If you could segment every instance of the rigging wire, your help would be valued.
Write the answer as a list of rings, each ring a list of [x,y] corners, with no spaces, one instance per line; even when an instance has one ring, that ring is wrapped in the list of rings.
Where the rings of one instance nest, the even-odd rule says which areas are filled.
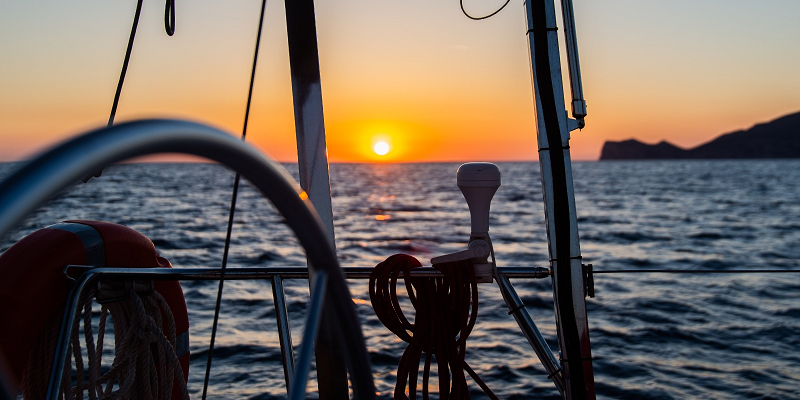
[[[221,266],[219,282],[209,347],[202,394],[202,400],[206,399],[214,348],[216,334],[221,304],[221,300],[224,283],[233,225],[239,185],[240,185],[241,174],[238,171],[235,176],[233,188],[225,241]],[[262,32],[266,4],[266,0],[262,0],[258,29],[255,46],[246,106],[242,132],[241,140],[245,142],[250,112],[255,76]],[[168,3],[175,0],[167,0]]]
[[[113,125],[121,93],[131,56],[143,4],[143,0],[138,0],[127,48],[122,67],[108,123],[108,126]],[[165,11],[165,31],[169,36],[173,36],[175,31],[175,11],[174,0],[166,0]]]
[[[107,125],[109,127],[113,125],[115,118],[120,98],[131,56],[143,4],[143,0],[138,0],[124,59],[120,74]],[[169,36],[173,36],[175,29],[175,13],[174,0],[166,0],[165,11],[165,28],[166,32]],[[86,176],[81,180],[86,183],[93,177],[99,177],[102,173],[102,169],[97,171]]]
[[[138,0],[130,35],[119,79],[108,122],[108,127],[113,125],[121,93],[128,67],[137,30],[143,2],[143,0]]]
[[[460,0],[460,7],[463,14],[467,17],[475,21],[487,19],[497,14],[501,11],[509,4],[510,0],[506,0],[506,1],[502,6],[492,13],[485,16],[479,17],[475,17],[471,15],[465,10],[464,5],[464,0]]]
[[[664,273],[679,274],[683,273],[688,274],[725,274],[748,273],[800,273],[800,270],[767,269],[753,269],[731,270],[698,270],[664,269],[655,269],[651,270],[643,269],[633,269],[631,270],[594,270],[593,273],[598,274],[641,273]]]

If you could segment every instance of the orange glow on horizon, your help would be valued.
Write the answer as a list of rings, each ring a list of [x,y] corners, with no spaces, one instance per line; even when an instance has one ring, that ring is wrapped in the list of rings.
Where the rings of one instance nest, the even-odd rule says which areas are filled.
[[[342,1],[317,3],[316,20],[327,151],[330,163],[388,163],[492,161],[534,161],[538,158],[528,39],[523,8],[509,8],[480,24],[467,19],[451,2],[412,1],[399,8],[388,2]],[[625,0],[619,4],[622,14],[600,2],[584,2],[575,10],[583,86],[588,108],[585,130],[571,132],[570,153],[572,160],[597,160],[604,142],[634,138],[648,144],[665,140],[681,147],[694,147],[719,136],[800,110],[800,52],[794,51],[800,2],[751,2],[720,11],[719,6],[702,1],[687,20],[684,8],[665,2],[647,3]],[[0,47],[4,56],[0,76],[0,162],[22,160],[89,129],[106,125],[117,84],[132,11],[124,2],[100,2],[93,6],[56,2],[4,2],[0,12]],[[193,12],[172,39],[154,30],[138,38],[116,115],[116,123],[145,118],[184,119],[210,125],[237,137],[241,137],[253,54],[252,43],[258,27],[256,3],[240,2],[235,7],[223,2],[200,0],[191,3]],[[298,160],[284,5],[279,2],[266,15],[247,131],[247,142],[277,161],[291,163]],[[141,21],[159,21],[160,10],[144,8]],[[385,141],[390,150],[383,156],[373,151],[377,141]],[[157,156],[159,161],[177,160],[169,155]],[[742,24],[754,24],[754,29],[740,30]],[[566,60],[560,65],[566,79]],[[563,109],[571,109],[567,97]]]
[[[415,155],[413,151],[416,134],[416,128],[399,122],[389,121],[354,121],[342,124],[331,123],[328,132],[328,149],[332,162],[402,162],[413,161]],[[378,150],[386,151],[381,155]],[[385,144],[379,146],[379,142]],[[384,147],[380,150],[376,147]]]

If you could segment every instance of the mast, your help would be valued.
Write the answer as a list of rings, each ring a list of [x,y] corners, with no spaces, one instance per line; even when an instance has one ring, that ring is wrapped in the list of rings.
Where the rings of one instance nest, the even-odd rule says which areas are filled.
[[[526,0],[525,4],[536,113],[536,124],[547,230],[548,248],[553,281],[555,310],[563,374],[565,381],[565,397],[570,400],[594,400],[595,395],[589,333],[584,294],[584,286],[573,187],[569,143],[570,130],[583,126],[583,117],[586,113],[580,86],[574,28],[572,21],[571,0],[563,0],[565,24],[569,32],[567,36],[573,99],[573,114],[578,120],[568,118],[564,105],[564,98],[554,1],[544,0]]]
[[[335,250],[329,171],[324,123],[320,77],[320,71],[313,0],[286,0],[285,5],[296,132],[298,153],[299,175],[301,188],[307,193],[314,207],[321,218],[327,234],[329,245]],[[324,310],[315,351],[320,400],[348,398],[348,391],[346,367],[343,355],[325,315],[328,311]]]

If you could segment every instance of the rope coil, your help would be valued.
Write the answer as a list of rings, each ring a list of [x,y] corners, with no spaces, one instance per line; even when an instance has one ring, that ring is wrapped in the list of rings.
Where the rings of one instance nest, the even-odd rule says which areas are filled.
[[[369,284],[370,300],[379,319],[388,329],[408,344],[399,361],[394,399],[416,399],[419,368],[423,353],[425,358],[422,376],[422,399],[428,399],[431,364],[435,355],[439,384],[440,398],[469,399],[470,395],[464,371],[468,373],[490,398],[498,399],[465,361],[467,339],[476,322],[478,306],[477,282],[472,262],[467,260],[433,265],[445,276],[438,278],[410,278],[410,269],[423,267],[412,255],[396,254],[376,266],[370,276]],[[405,285],[409,299],[416,312],[412,324],[404,314],[397,295],[397,281],[401,272],[405,277]]]
[[[92,309],[95,297],[103,297],[102,290],[95,289],[82,296],[84,342],[87,359],[84,364],[82,353],[79,327],[81,320],[76,318],[69,350],[71,357],[66,361],[59,399],[83,399],[85,393],[90,400],[100,400],[121,398],[170,399],[175,398],[173,386],[177,384],[177,392],[183,400],[189,400],[185,377],[176,352],[177,338],[175,320],[166,299],[156,291],[148,291],[152,284],[126,282],[123,287],[125,298],[101,304],[96,343],[93,327]],[[62,313],[53,314],[34,347],[22,378],[21,390],[25,399],[45,399],[48,375],[56,345]],[[103,372],[102,360],[108,315],[112,315],[115,347],[114,359],[107,371]],[[140,291],[145,291],[148,295],[140,296]],[[121,290],[118,285],[114,290]]]

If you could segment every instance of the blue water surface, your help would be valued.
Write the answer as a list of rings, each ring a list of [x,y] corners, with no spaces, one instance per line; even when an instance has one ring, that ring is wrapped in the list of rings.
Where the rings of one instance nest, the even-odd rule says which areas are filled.
[[[800,274],[693,275],[644,273],[595,275],[596,297],[587,300],[597,392],[600,399],[800,399]],[[574,162],[574,183],[583,257],[598,270],[649,269],[800,269],[800,160],[720,160],[708,161]],[[31,216],[4,243],[3,248],[36,229],[67,219],[97,219],[128,225],[147,235],[175,267],[220,266],[234,173],[214,164],[128,164],[108,168],[101,177],[70,189]],[[343,266],[371,267],[394,253],[409,253],[428,265],[431,257],[464,249],[469,236],[469,211],[455,184],[456,163],[424,164],[333,164],[331,168],[337,251]],[[269,281],[226,282],[209,395],[213,398],[281,399],[285,392]],[[502,399],[559,398],[557,391],[511,318],[495,285],[480,286],[481,303],[478,323],[468,342],[467,361]],[[490,231],[500,266],[547,266],[548,261],[539,169],[537,163],[499,163],[504,182],[493,199]],[[305,255],[279,214],[248,185],[239,195],[229,266],[305,266]],[[406,345],[382,326],[371,310],[366,282],[353,280],[350,288],[363,321],[380,398],[392,398],[397,363]],[[190,313],[192,362],[189,391],[199,399],[217,286],[208,282],[183,282]],[[557,354],[551,281],[513,281],[540,330]],[[300,343],[308,291],[306,281],[288,281],[287,293],[295,346]],[[2,164],[0,176],[6,176],[17,164]],[[474,398],[485,398],[474,383]],[[296,176],[296,165],[285,165]]]

